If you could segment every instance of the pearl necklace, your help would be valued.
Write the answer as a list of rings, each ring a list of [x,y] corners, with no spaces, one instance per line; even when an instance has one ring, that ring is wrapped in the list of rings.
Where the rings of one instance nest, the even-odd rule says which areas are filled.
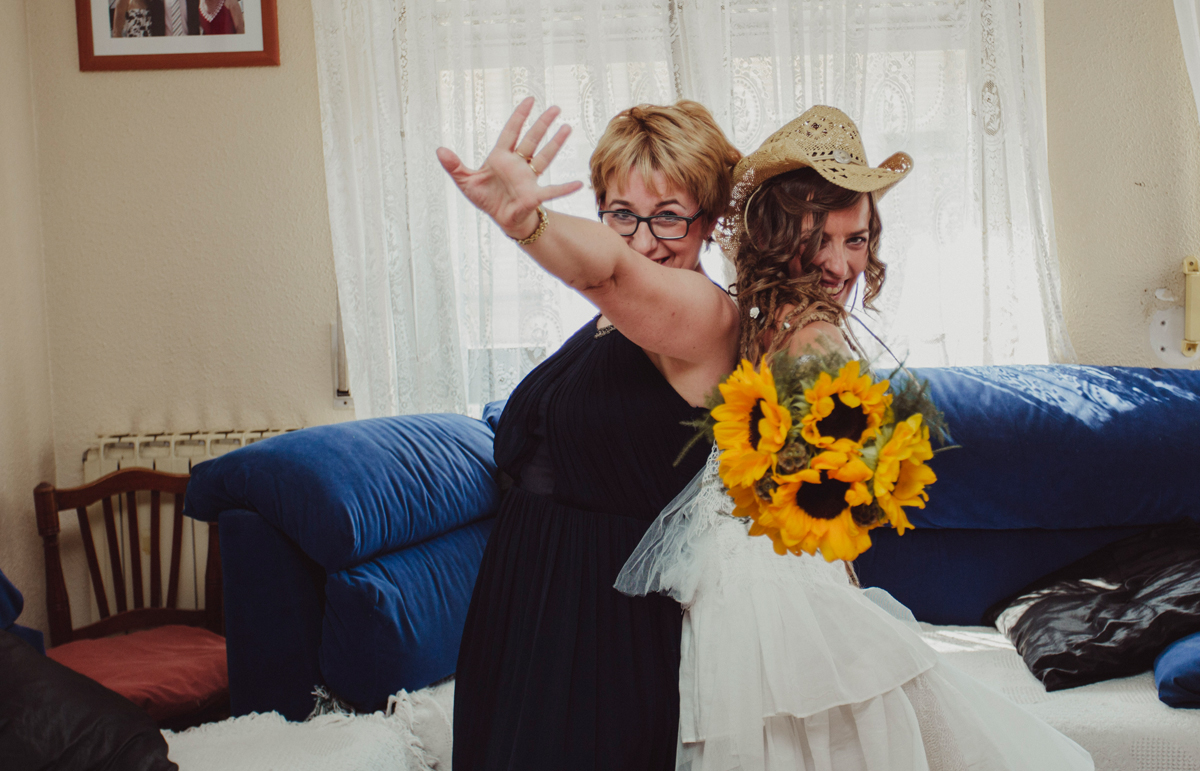
[[[215,10],[210,15],[206,10],[207,3],[202,1],[200,4],[199,10],[202,16],[210,23],[214,20],[224,6],[226,0],[219,0]]]

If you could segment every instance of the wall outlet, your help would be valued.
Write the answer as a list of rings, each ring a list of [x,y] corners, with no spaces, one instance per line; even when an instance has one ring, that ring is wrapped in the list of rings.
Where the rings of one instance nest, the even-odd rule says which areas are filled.
[[[1149,328],[1149,339],[1154,355],[1167,366],[1175,368],[1195,368],[1200,362],[1200,357],[1188,357],[1182,353],[1182,344],[1184,329],[1184,309],[1181,305],[1176,307],[1156,312],[1151,320]]]

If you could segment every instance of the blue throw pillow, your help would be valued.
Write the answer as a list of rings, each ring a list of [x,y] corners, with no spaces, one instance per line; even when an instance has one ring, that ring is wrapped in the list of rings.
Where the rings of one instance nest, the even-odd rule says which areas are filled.
[[[22,639],[37,651],[44,654],[44,639],[41,631],[29,628],[16,624],[15,621],[21,614],[24,602],[22,593],[0,571],[0,628]]]
[[[498,428],[499,421],[507,402],[507,399],[488,403],[484,407],[482,413],[482,419],[492,428],[493,432]]]
[[[917,528],[1020,529],[1067,529],[1158,525],[1189,518],[1200,521],[1200,498],[1178,480],[1191,478],[1200,449],[1200,371],[1061,365],[915,369],[915,375],[929,380],[931,395],[945,415],[956,448],[937,454],[929,464],[938,477],[925,510],[908,509],[908,517]]]
[[[304,429],[259,442],[193,467],[184,512],[198,519],[215,522],[223,510],[244,509],[254,511],[294,541],[307,554],[329,572],[345,569],[380,555],[427,540],[493,514],[499,500],[493,455],[493,431],[486,422],[452,414],[428,414],[364,420]]]
[[[1157,657],[1154,667],[1155,682],[1158,689],[1160,700],[1170,706],[1180,708],[1200,708],[1200,633],[1196,633],[1178,640],[1169,646]]]
[[[12,626],[23,610],[23,595],[0,571],[0,630]]]

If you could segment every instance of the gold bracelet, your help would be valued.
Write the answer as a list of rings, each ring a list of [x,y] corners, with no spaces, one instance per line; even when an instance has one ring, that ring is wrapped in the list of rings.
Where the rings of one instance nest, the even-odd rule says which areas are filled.
[[[538,215],[539,222],[537,227],[531,235],[522,239],[513,238],[516,243],[522,246],[532,244],[545,232],[548,221],[547,214],[543,207],[538,206],[536,210]]]

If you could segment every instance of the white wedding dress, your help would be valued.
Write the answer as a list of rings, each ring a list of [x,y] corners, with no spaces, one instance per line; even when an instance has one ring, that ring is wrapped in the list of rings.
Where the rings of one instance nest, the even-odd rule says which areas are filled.
[[[843,562],[828,563],[820,556],[775,555],[769,538],[747,536],[748,522],[729,516],[733,508],[718,476],[715,447],[706,466],[655,521],[621,572],[615,587],[626,594],[667,593],[684,605],[680,671],[680,719],[677,767],[680,771],[744,771],[805,769],[814,771],[1092,771],[1093,761],[1083,748],[999,694],[948,665],[923,641],[911,613],[882,590],[853,587]]]

